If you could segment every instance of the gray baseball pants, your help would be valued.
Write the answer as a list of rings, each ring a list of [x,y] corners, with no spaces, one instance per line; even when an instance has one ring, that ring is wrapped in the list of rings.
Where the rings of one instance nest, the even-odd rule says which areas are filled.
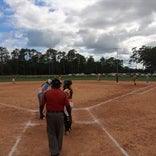
[[[54,155],[60,152],[62,148],[63,139],[64,127],[64,116],[63,112],[47,112],[46,118],[47,124],[47,132],[49,144],[49,148],[52,156],[53,155]]]

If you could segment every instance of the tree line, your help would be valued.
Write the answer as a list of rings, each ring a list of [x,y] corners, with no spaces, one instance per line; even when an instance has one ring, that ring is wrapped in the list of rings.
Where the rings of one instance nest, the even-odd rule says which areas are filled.
[[[135,70],[123,65],[123,60],[118,59],[113,57],[107,58],[101,57],[100,60],[96,61],[95,60],[93,56],[86,57],[80,54],[74,49],[67,51],[69,52],[60,51],[50,48],[44,53],[38,51],[34,49],[23,49],[25,48],[19,49],[15,49],[10,52],[4,47],[0,47],[0,75],[48,75],[46,74],[52,75],[59,74],[63,75],[70,74],[85,73],[83,74],[100,73],[114,73],[118,72],[122,73],[129,72],[133,70]],[[143,47],[140,53],[140,48],[138,51],[135,47],[133,50],[133,53],[130,59],[130,63],[131,62],[143,63],[146,68],[152,70],[156,69],[155,68],[155,61],[153,62],[151,61],[149,66],[149,57],[152,57],[152,59],[156,59],[155,55],[146,56],[143,57],[141,54],[151,51],[153,52],[153,47],[152,49],[146,48],[148,47]],[[148,57],[147,61],[144,59]]]
[[[147,46],[143,45],[141,48],[137,49],[137,47],[132,48],[132,56],[131,54],[129,62],[132,63],[130,62],[141,63],[145,68],[145,70],[143,71],[148,72],[152,74],[152,73],[156,73],[156,47]]]

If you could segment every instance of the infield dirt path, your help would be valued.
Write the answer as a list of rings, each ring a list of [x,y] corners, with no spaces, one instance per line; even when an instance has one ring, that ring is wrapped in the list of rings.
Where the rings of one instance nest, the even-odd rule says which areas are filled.
[[[60,156],[156,156],[156,98],[155,94],[156,90],[156,83],[151,83],[148,85],[144,82],[138,82],[135,87],[132,82],[121,82],[118,84],[112,81],[73,81],[73,87],[74,93],[73,100],[75,104],[73,111],[73,122],[71,136],[64,136],[63,148]],[[0,156],[50,156],[48,146],[45,120],[38,120],[38,106],[37,95],[38,89],[42,82],[17,82],[15,84],[9,83],[0,83],[0,140]]]

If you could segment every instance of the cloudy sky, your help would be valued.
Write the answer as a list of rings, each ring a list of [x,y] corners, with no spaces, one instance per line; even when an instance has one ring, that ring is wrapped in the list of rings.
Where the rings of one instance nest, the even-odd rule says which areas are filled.
[[[144,45],[155,46],[156,36],[156,0],[0,0],[0,46],[5,47],[9,50],[17,48],[33,48],[39,51],[44,51],[48,48],[53,48],[57,50],[66,51],[73,49],[77,50],[81,55],[87,56],[91,55],[97,59],[102,57],[108,58],[111,56],[117,57],[124,60],[125,64],[132,52],[131,50],[134,46],[138,48]]]

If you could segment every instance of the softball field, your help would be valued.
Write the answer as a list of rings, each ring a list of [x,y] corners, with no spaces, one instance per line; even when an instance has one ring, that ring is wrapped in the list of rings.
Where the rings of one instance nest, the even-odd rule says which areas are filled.
[[[60,156],[156,156],[156,83],[152,82],[148,84],[139,81],[135,87],[131,81],[117,83],[114,81],[73,81],[73,91],[74,89],[73,102],[75,103],[72,115],[73,115],[72,133],[68,136],[64,136],[63,148]],[[45,120],[39,120],[37,94],[39,86],[44,82],[17,82],[14,84],[10,83],[0,83],[0,156],[50,156],[46,131],[46,125]]]

